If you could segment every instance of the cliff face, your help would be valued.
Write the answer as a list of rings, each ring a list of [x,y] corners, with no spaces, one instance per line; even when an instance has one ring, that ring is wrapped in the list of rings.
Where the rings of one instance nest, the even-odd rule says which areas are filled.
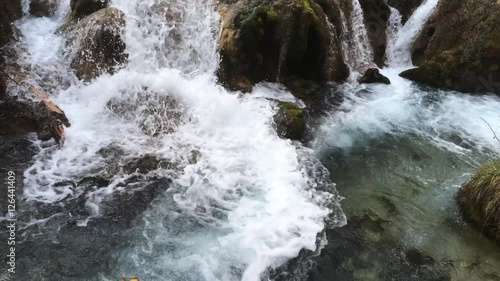
[[[472,93],[478,93],[489,92],[500,93],[500,2],[488,0],[466,0],[462,1],[448,0],[442,0],[439,4],[435,13],[426,25],[413,46],[412,57],[414,63],[418,68],[402,72],[401,76],[415,81],[424,83],[434,87]]]
[[[337,81],[345,79],[348,75],[348,69],[343,61],[338,34],[339,30],[328,18],[327,13],[335,14],[338,7],[333,0],[279,0],[275,1],[267,0],[222,0],[219,6],[223,27],[220,43],[222,60],[219,73],[220,81],[231,89],[250,90],[251,85],[263,81],[275,81],[293,76],[316,81]]]
[[[400,13],[402,17],[402,20],[403,24],[407,21],[416,9],[422,4],[424,0],[388,0],[387,3],[388,5],[397,9]]]

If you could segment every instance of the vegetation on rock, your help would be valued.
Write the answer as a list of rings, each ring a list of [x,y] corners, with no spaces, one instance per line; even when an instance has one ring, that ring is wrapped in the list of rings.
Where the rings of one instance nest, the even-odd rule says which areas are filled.
[[[500,64],[500,3],[496,1],[484,0],[466,0],[462,2],[451,0],[443,0],[438,5],[436,12],[426,25],[413,46],[412,57],[414,64],[420,67],[400,73],[403,77],[430,85],[435,87],[473,93],[493,92],[500,93]]]
[[[29,7],[29,11],[31,15],[38,17],[49,17],[53,16],[57,8],[58,4],[57,0],[31,0]]]
[[[389,6],[396,8],[400,13],[402,17],[402,23],[404,24],[410,17],[417,8],[421,5],[424,0],[388,0],[387,2]]]
[[[274,118],[277,128],[277,132],[280,137],[287,138],[294,140],[301,140],[304,134],[306,126],[303,110],[292,103],[286,102],[278,102],[278,111]]]
[[[498,239],[500,234],[500,160],[486,165],[478,169],[473,178],[463,186],[459,194],[459,205],[465,217],[478,226],[486,236]]]
[[[241,1],[235,1],[225,0],[220,3],[219,11],[222,17],[223,29],[220,41],[222,61],[219,70],[219,77],[222,83],[229,88],[250,91],[250,85],[263,81],[273,82],[291,76],[296,76],[306,79],[317,81],[337,81],[345,79],[348,75],[348,70],[342,59],[340,44],[335,31],[329,26],[327,16],[320,5],[312,0],[283,0],[275,1],[265,0],[253,1],[249,0]]]

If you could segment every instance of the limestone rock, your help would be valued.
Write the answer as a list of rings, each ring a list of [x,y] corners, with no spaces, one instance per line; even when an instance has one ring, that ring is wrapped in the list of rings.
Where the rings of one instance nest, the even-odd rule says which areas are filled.
[[[14,34],[14,31],[12,27],[12,23],[16,20],[20,19],[22,16],[21,0],[2,0],[0,3],[0,48],[10,42]]]
[[[358,80],[359,83],[363,83],[367,84],[376,83],[391,84],[390,79],[380,73],[378,69],[374,68],[372,68],[367,70],[363,76]]]

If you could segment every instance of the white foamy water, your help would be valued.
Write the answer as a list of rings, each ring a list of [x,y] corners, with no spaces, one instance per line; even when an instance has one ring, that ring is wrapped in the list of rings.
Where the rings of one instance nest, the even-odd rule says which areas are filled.
[[[135,236],[131,246],[125,249],[112,273],[125,276],[138,276],[146,280],[259,280],[266,269],[278,267],[298,254],[301,249],[316,250],[316,235],[323,230],[332,208],[339,214],[329,221],[334,225],[342,224],[344,219],[338,208],[335,190],[326,177],[316,178],[309,165],[313,153],[277,136],[272,123],[274,110],[269,100],[258,97],[289,97],[288,93],[278,88],[257,87],[255,95],[241,97],[218,86],[214,74],[218,65],[217,40],[220,25],[218,15],[212,6],[203,0],[172,1],[150,0],[115,0],[112,5],[126,13],[127,25],[124,34],[130,61],[125,68],[113,75],[104,75],[87,84],[78,81],[69,73],[65,78],[62,72],[68,68],[70,57],[64,57],[65,39],[53,32],[63,22],[68,6],[63,4],[53,19],[24,18],[21,23],[24,40],[20,43],[26,50],[20,63],[24,66],[33,65],[46,70],[43,77],[34,77],[32,81],[39,84],[47,77],[54,79],[67,78],[68,86],[53,87],[53,101],[65,111],[72,124],[66,131],[66,142],[62,148],[42,143],[34,164],[26,173],[24,196],[27,200],[63,204],[70,198],[83,194],[90,218],[100,216],[107,200],[124,189],[123,183],[133,177],[122,168],[127,162],[145,155],[154,155],[172,165],[150,172],[150,176],[171,178],[173,182],[167,192],[156,199],[140,223],[143,231]],[[90,176],[110,178],[108,187],[83,189],[77,181]],[[109,159],[103,153],[103,148],[120,151],[118,158]],[[87,218],[79,221],[81,228],[86,226]],[[330,188],[331,192],[317,191],[316,188]],[[32,28],[35,23],[45,28]],[[54,45],[41,38],[50,38]]]
[[[364,21],[364,15],[359,0],[352,0],[352,5],[351,18],[347,19],[344,12],[341,8],[340,3],[336,0],[336,4],[340,12],[343,33],[342,37],[343,57],[350,70],[351,75],[350,80],[354,81],[359,75],[361,73],[370,67],[374,67],[375,65],[373,61],[373,51],[368,39],[367,30]]]
[[[358,145],[364,145],[363,141],[374,139],[388,135],[420,137],[440,147],[458,153],[465,154],[473,150],[487,152],[500,153],[499,141],[495,139],[492,130],[500,129],[500,119],[498,115],[500,108],[500,99],[495,96],[474,96],[451,92],[420,88],[410,81],[399,77],[399,73],[411,67],[411,46],[421,30],[436,8],[439,0],[427,0],[418,8],[404,26],[401,26],[401,16],[397,10],[391,7],[391,15],[387,29],[388,41],[387,55],[389,66],[380,71],[391,80],[391,85],[376,84],[372,85],[361,85],[355,82],[344,84],[340,90],[344,93],[345,101],[324,120],[314,145],[318,151],[334,147],[347,148]]]
[[[431,16],[437,6],[439,0],[426,0],[411,16],[405,24],[398,31],[396,37],[390,38],[387,51],[388,67],[405,67],[407,68],[412,66],[411,56],[410,51],[413,43],[418,36],[424,25]],[[393,19],[391,15],[390,27],[393,27]]]

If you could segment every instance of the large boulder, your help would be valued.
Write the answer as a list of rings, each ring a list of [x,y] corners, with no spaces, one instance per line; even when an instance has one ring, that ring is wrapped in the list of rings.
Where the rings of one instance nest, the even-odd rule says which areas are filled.
[[[391,15],[391,11],[385,0],[360,0],[360,3],[363,10],[364,22],[367,30],[367,34],[373,51],[374,61],[379,67],[384,67],[385,53],[387,46],[387,34],[386,36],[387,23]]]
[[[30,14],[36,17],[49,17],[53,16],[58,6],[58,1],[56,0],[31,0],[29,7],[29,10]]]
[[[224,85],[232,89],[243,89],[250,90],[250,85],[263,81],[273,82],[290,76],[294,76],[317,81],[337,81],[345,79],[348,75],[348,69],[343,61],[338,37],[335,28],[330,25],[327,16],[321,6],[312,0],[240,0],[221,0],[219,6],[223,27],[220,42],[222,60],[219,70],[219,78]]]
[[[365,73],[358,81],[360,83],[370,84],[374,83],[391,84],[390,79],[380,73],[378,69],[374,68],[369,68]]]
[[[76,76],[80,79],[87,81],[94,79],[104,73],[113,73],[126,63],[128,56],[125,52],[126,46],[123,40],[123,29],[126,23],[124,13],[115,8],[104,8],[84,18],[74,25],[64,30],[68,33],[68,44],[74,44],[76,51],[71,62],[71,66]]]
[[[500,234],[500,161],[485,165],[478,170],[472,179],[463,186],[458,197],[459,205],[465,217],[477,226],[485,235],[497,240]]]
[[[412,55],[413,63],[419,67],[402,72],[400,76],[419,82],[427,84],[434,87],[472,93],[494,92],[500,93],[500,65],[500,2],[487,0],[465,0],[461,2],[453,0],[441,0],[435,13],[424,27],[421,33],[413,46]]]
[[[16,20],[22,18],[22,13],[21,0],[2,0],[0,3],[0,48],[10,42],[14,34],[14,29],[13,31],[12,23]]]
[[[421,5],[424,0],[387,0],[388,5],[397,9],[400,13],[402,17],[402,23],[404,24],[410,17],[417,8]]]

